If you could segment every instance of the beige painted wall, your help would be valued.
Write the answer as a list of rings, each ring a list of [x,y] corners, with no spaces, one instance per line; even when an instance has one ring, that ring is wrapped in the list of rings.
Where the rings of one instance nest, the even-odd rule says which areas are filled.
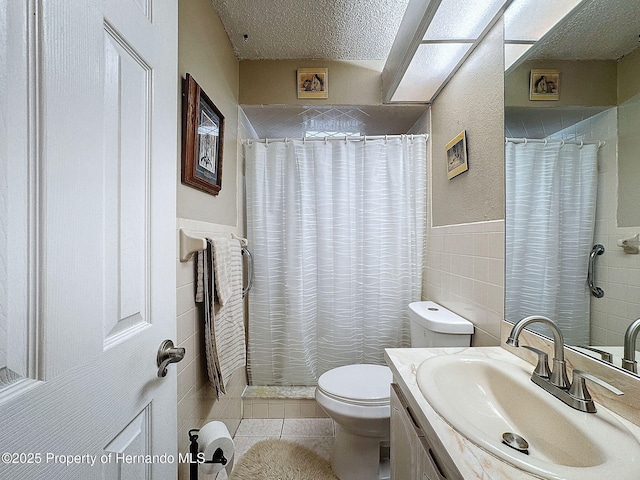
[[[505,105],[509,107],[520,107],[541,108],[575,106],[613,106],[617,104],[617,88],[616,84],[617,70],[617,65],[615,61],[575,61],[548,60],[524,62],[508,74],[505,83]],[[560,71],[559,101],[529,101],[530,70],[535,69],[545,69],[555,69]]]
[[[504,310],[504,184],[503,46],[503,22],[499,22],[451,80],[432,105],[430,122],[423,118],[422,124],[431,126],[429,161],[430,184],[428,196],[433,208],[428,211],[425,263],[422,298],[435,301],[474,323],[473,346],[500,345],[500,331]],[[468,132],[470,170],[449,181],[446,177],[445,144],[463,129]]]
[[[179,41],[178,64],[181,79],[189,72],[225,117],[222,176],[222,190],[218,196],[213,196],[179,183],[177,187],[177,217],[234,226],[238,226],[238,167],[237,163],[238,147],[237,136],[238,124],[239,66],[225,31],[209,0],[181,0],[179,4]],[[177,166],[179,173],[181,166],[179,160]]]
[[[457,72],[433,103],[431,110],[432,135],[430,140],[432,165],[432,205],[433,225],[438,226],[504,219],[504,104],[503,29],[501,20],[491,31]],[[463,130],[467,131],[469,170],[450,180],[447,179],[445,145]]]
[[[617,77],[618,83],[618,103],[621,104],[640,93],[640,81],[638,80],[640,77],[640,47],[632,53],[622,58],[618,63]]]
[[[618,98],[619,102],[618,115],[618,199],[618,227],[636,227],[636,231],[640,225],[640,190],[638,186],[640,179],[640,158],[638,154],[639,149],[640,125],[640,71],[640,49],[637,49],[634,53],[623,58],[618,64]]]
[[[240,104],[254,105],[269,104],[308,105],[381,105],[381,74],[385,61],[348,61],[306,60],[245,60],[240,62]],[[296,69],[306,67],[328,67],[328,99],[298,99],[296,87]]]
[[[241,161],[239,157],[238,132],[239,112],[238,105],[239,67],[225,31],[209,0],[180,0],[179,5],[179,73],[182,79],[188,71],[225,116],[223,173],[221,193],[215,197],[178,183],[177,188],[177,206],[176,237],[180,228],[184,228],[192,234],[207,237],[222,233],[243,234],[242,203]],[[181,453],[188,452],[188,430],[199,427],[212,420],[224,421],[232,435],[237,430],[242,414],[242,393],[246,384],[246,374],[243,368],[236,370],[229,383],[228,394],[217,401],[207,378],[201,306],[194,304],[194,259],[182,263],[176,257],[177,283],[177,345],[186,348],[186,358],[178,364],[178,446]],[[178,480],[189,479],[188,463],[179,465]],[[180,152],[178,152],[176,166],[180,172]],[[209,479],[214,477],[201,474],[200,478]],[[179,132],[181,132],[181,120],[177,119]]]

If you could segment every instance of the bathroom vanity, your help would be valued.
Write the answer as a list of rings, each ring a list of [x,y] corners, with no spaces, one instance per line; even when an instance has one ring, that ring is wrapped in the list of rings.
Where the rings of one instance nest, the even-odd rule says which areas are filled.
[[[615,431],[603,433],[605,437],[612,434],[623,435],[633,452],[640,451],[640,427],[599,405],[596,414],[579,412],[563,404],[528,379],[534,367],[501,347],[467,348],[421,348],[389,349],[385,350],[385,358],[394,375],[391,396],[391,478],[399,480],[503,479],[508,480],[551,478],[578,478],[586,471],[589,478],[598,478],[599,470],[618,469],[613,478],[634,478],[640,470],[640,455],[632,454],[629,465],[622,467],[620,457],[607,451],[607,445],[597,443],[602,432],[597,430],[615,424]],[[554,458],[553,453],[545,452],[540,437],[546,438],[544,428],[523,428],[538,449],[529,456],[513,451],[497,440],[489,449],[481,442],[468,440],[474,435],[464,435],[452,427],[456,422],[446,421],[431,405],[421,390],[418,377],[423,380],[421,365],[425,360],[448,355],[447,359],[475,360],[482,366],[502,365],[511,369],[505,384],[515,391],[513,401],[508,397],[508,404],[514,405],[514,411],[522,412],[550,402],[551,422],[564,428],[591,422],[596,431],[583,434],[583,445],[569,462],[560,455]],[[460,378],[448,378],[448,370],[441,383],[457,403],[450,410],[453,415],[473,404],[471,382],[454,383]],[[489,429],[482,423],[492,412],[479,410],[470,414],[471,423],[478,419],[480,437]],[[527,415],[505,420],[510,426],[521,427],[528,424]],[[510,376],[517,377],[519,384],[509,384]],[[498,412],[496,422],[505,421]],[[488,377],[496,377],[495,372],[489,372]],[[544,419],[530,423],[544,424]],[[468,371],[467,366],[463,365],[461,371]],[[522,404],[517,400],[527,396]],[[537,462],[539,466],[529,467]]]
[[[398,479],[439,480],[443,479],[456,480],[463,478],[460,474],[448,453],[429,424],[425,424],[422,428],[416,419],[412,409],[397,383],[393,383],[390,396],[391,420],[390,440],[393,459],[390,466],[391,478]]]

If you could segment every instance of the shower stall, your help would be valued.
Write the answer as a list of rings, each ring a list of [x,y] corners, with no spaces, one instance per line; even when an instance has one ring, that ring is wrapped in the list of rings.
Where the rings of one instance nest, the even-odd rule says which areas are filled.
[[[384,348],[409,346],[408,304],[421,298],[426,206],[426,135],[377,137],[343,137],[339,139],[289,139],[249,141],[244,145],[246,163],[247,233],[254,260],[254,282],[249,301],[248,334],[248,371],[251,385],[314,385],[321,373],[338,366],[356,363],[383,363]]]

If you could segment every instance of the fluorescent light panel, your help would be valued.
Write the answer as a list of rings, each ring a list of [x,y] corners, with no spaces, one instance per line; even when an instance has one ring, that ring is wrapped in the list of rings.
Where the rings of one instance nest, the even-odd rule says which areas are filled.
[[[505,67],[505,71],[507,70],[534,45],[532,44],[505,44],[504,47]]]
[[[507,0],[442,0],[420,44],[391,99],[392,102],[432,101],[438,91],[480,36],[504,6]]]
[[[530,41],[537,41],[543,36],[583,0],[515,0],[504,13],[505,31],[505,41],[521,40]]]
[[[440,5],[424,36],[423,41],[455,40],[470,39],[475,41],[480,35],[506,2],[506,0],[443,0]]]
[[[427,101],[432,99],[442,84],[471,47],[471,43],[441,43],[436,44],[420,44],[391,100],[393,102]]]

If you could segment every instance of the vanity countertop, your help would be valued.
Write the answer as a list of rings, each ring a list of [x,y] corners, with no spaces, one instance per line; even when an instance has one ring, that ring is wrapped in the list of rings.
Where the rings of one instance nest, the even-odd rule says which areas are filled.
[[[456,466],[465,480],[472,479],[516,480],[527,479],[538,479],[538,477],[513,467],[478,447],[456,431],[436,413],[421,393],[416,380],[416,370],[421,363],[428,358],[439,355],[454,354],[464,352],[522,365],[533,370],[533,366],[500,347],[471,347],[467,348],[398,348],[385,350],[385,358],[393,373],[394,380],[405,394],[414,414],[420,424],[429,423],[452,458]],[[616,415],[636,436],[640,439],[640,428]]]

